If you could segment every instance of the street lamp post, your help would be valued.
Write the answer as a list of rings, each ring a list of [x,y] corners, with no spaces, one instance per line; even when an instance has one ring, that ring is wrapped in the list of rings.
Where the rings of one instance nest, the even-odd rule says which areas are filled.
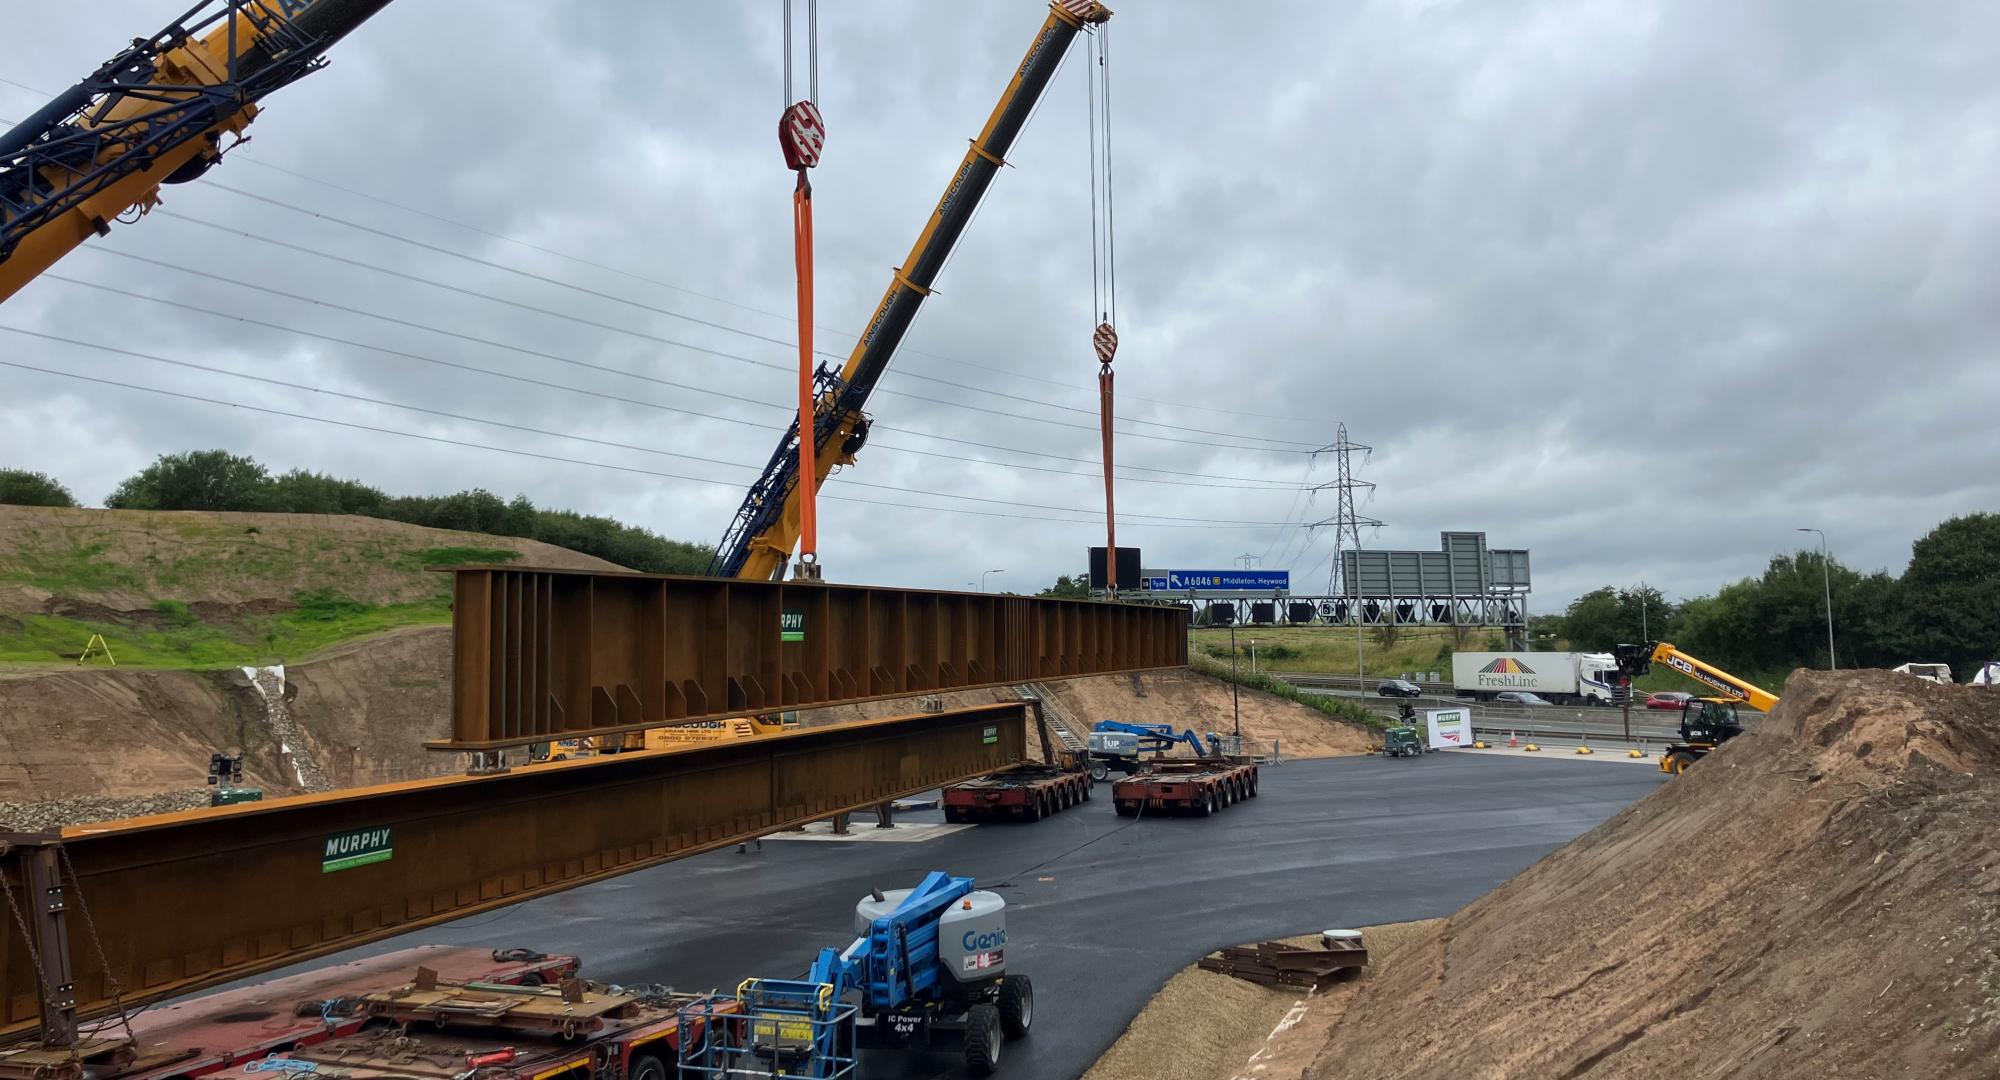
[[[979,592],[985,593],[985,585],[987,576],[992,574],[1005,572],[1005,569],[991,569],[986,571],[982,572],[979,582]]]
[[[1822,557],[1823,593],[1826,607],[1827,631],[1829,650],[1829,670],[1837,670],[1837,656],[1835,652],[1834,637],[1833,614],[1830,597],[1830,561],[1825,534],[1821,529],[1802,527],[1796,531],[1817,533],[1819,537]]]

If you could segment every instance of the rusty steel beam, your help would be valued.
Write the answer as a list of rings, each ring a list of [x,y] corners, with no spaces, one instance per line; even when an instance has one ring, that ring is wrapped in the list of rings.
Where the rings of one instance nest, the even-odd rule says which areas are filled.
[[[68,828],[60,834],[67,904],[54,934],[34,929],[36,898],[46,892],[51,838],[13,835],[0,842],[0,875],[20,916],[0,910],[0,1038],[35,1030],[44,998],[38,973],[66,969],[77,1018],[100,1015],[111,1009],[113,978],[127,1008],[386,937],[625,873],[988,772],[1024,759],[1028,706],[1014,703],[822,728],[687,749],[640,752],[521,767],[502,775],[445,778]]]
[[[477,567],[456,570],[453,626],[455,659],[452,737],[428,744],[436,749],[478,751],[550,740],[628,732],[675,723],[889,697],[1180,666],[1187,664],[1186,608],[806,583]]]

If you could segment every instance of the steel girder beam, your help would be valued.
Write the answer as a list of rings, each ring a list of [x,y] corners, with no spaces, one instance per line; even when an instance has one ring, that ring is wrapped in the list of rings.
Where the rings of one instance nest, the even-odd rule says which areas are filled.
[[[638,752],[521,767],[501,775],[446,778],[200,810],[67,829],[59,836],[0,837],[0,876],[23,919],[0,911],[0,1038],[29,1032],[37,1026],[42,976],[67,964],[78,1018],[109,1011],[114,978],[127,1008],[404,932],[603,879],[981,774],[1024,759],[1028,705],[1012,703],[822,728],[682,750]],[[21,929],[36,922],[36,860],[63,867],[64,927],[31,950]],[[48,860],[52,841],[68,860]]]
[[[821,584],[481,567],[457,569],[453,623],[455,661],[452,738],[429,744],[437,749],[475,751],[639,730],[676,723],[899,696],[1186,665],[1186,611],[1175,607]]]

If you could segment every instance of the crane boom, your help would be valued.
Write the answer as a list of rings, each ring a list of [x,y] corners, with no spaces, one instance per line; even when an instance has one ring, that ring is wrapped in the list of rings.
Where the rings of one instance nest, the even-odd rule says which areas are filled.
[[[136,208],[142,213],[158,203],[160,184],[191,181],[221,159],[223,135],[239,135],[255,117],[261,97],[322,67],[324,50],[388,4],[391,0],[204,0],[150,38],[139,39],[0,138],[0,303],[91,237],[109,232],[110,223]]]
[[[815,389],[819,407],[813,423],[816,450],[814,491],[822,485],[834,467],[851,463],[866,439],[868,422],[863,408],[1012,145],[1077,34],[1087,26],[1106,22],[1113,12],[1095,0],[1052,0],[1047,18],[978,137],[974,139],[906,259],[893,278],[840,373],[819,369]],[[709,572],[718,576],[770,581],[781,576],[800,536],[798,473],[798,423],[794,422],[749,490],[720,543]]]
[[[1656,662],[1716,689],[1724,696],[1740,701],[1761,712],[1767,712],[1778,703],[1778,696],[1715,666],[1683,652],[1671,643],[1654,642],[1643,645],[1617,645],[1614,652],[1621,673],[1631,679],[1643,674]]]

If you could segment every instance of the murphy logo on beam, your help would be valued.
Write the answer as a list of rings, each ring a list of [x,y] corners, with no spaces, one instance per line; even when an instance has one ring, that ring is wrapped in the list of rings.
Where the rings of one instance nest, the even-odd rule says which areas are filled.
[[[393,857],[392,830],[388,826],[353,831],[328,837],[323,841],[322,873],[329,873],[389,860]]]

